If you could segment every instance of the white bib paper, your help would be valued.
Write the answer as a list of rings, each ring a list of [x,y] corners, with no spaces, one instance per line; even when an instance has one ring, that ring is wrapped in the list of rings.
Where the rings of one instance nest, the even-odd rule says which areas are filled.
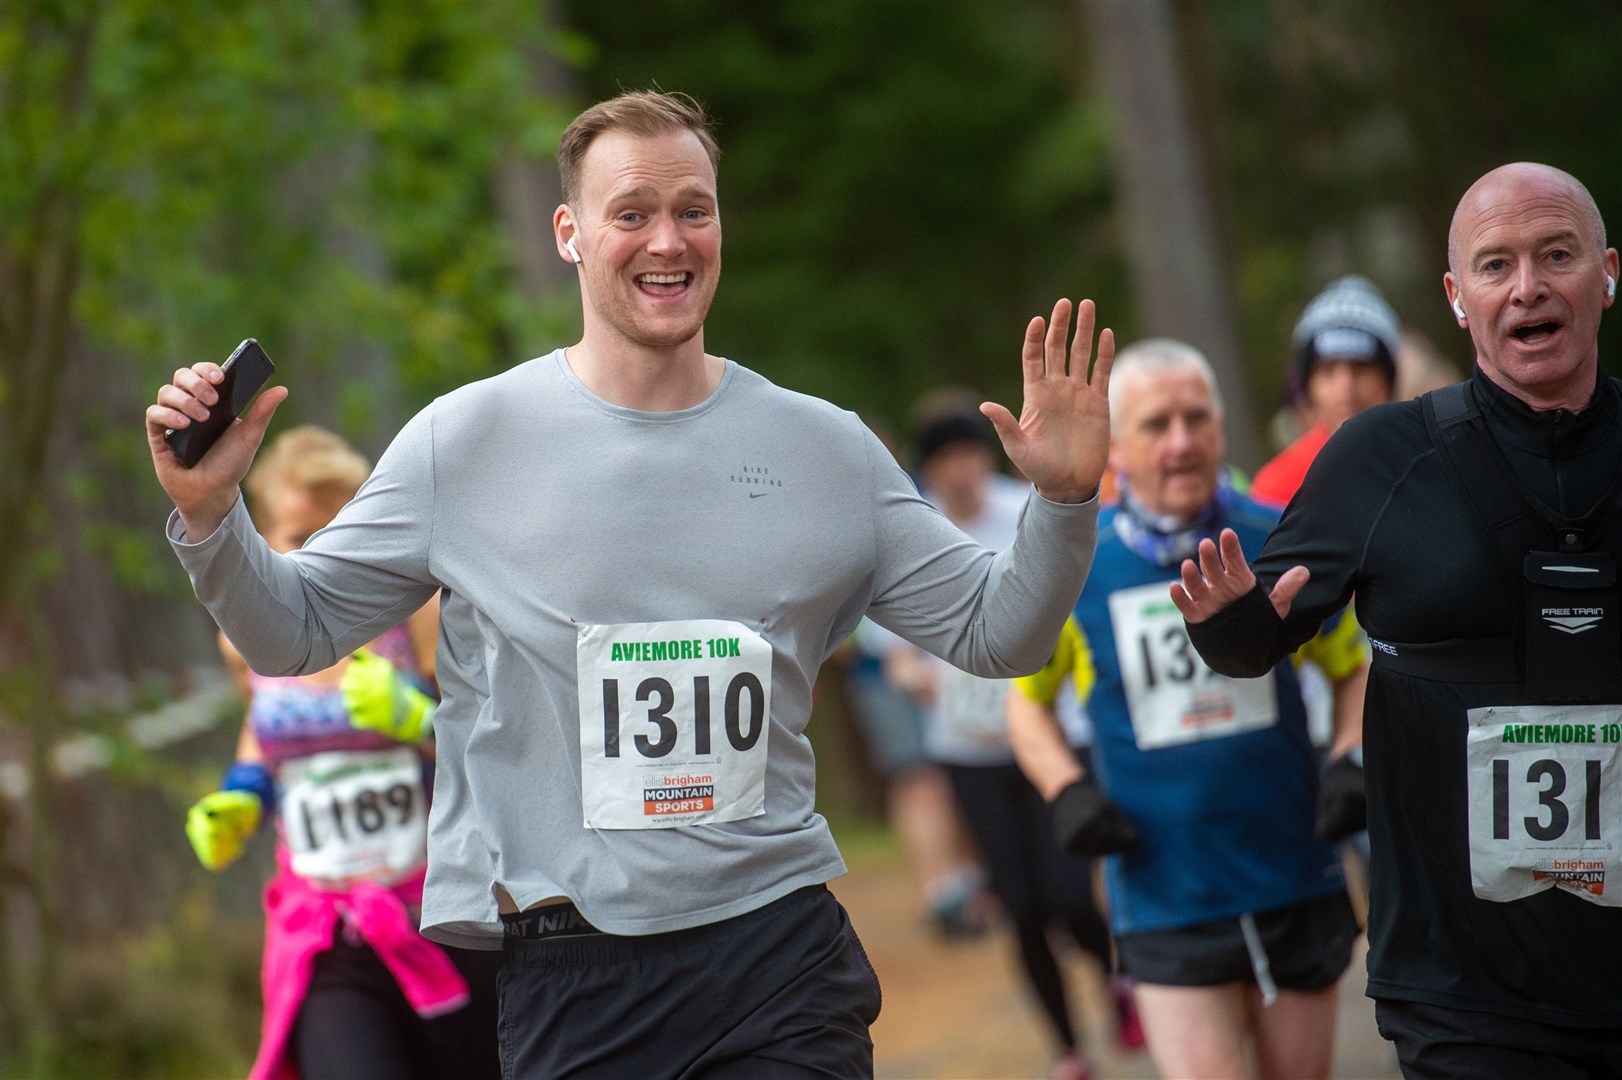
[[[584,825],[598,829],[643,829],[726,822],[763,815],[771,707],[771,645],[746,625],[723,619],[580,626],[577,650]]]
[[[425,861],[428,811],[420,757],[413,748],[403,747],[380,751],[330,751],[284,762],[280,767],[281,792],[279,813],[283,836],[291,852],[292,870],[301,877],[337,884],[363,880],[390,885],[420,868]]]
[[[1108,600],[1120,668],[1136,745],[1144,751],[1273,727],[1278,719],[1277,686],[1272,673],[1257,679],[1232,679],[1210,671],[1191,644],[1180,613],[1170,599],[1167,584],[1158,583],[1117,591]]]
[[[1469,710],[1467,744],[1470,853],[1473,892],[1482,899],[1509,902],[1555,887],[1605,907],[1622,905],[1622,705],[1486,707]]]
[[[1007,745],[1006,699],[1010,682],[1003,679],[988,679],[973,675],[942,662],[936,710],[942,734],[952,740],[988,747],[1003,747]]]

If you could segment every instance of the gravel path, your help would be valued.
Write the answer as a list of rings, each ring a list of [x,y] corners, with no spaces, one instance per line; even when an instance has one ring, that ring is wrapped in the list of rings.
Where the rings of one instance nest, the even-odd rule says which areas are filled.
[[[930,932],[919,917],[904,868],[893,851],[853,852],[851,874],[831,886],[848,910],[878,972],[884,991],[883,1011],[874,1029],[877,1076],[883,1080],[915,1080],[1043,1078],[1052,1053],[1035,1011],[1017,979],[1012,942],[1001,931],[973,941],[944,941]],[[1400,1076],[1387,1045],[1375,1031],[1372,1004],[1363,994],[1363,962],[1360,948],[1343,983],[1334,1075],[1339,1078],[1380,1080]],[[1097,969],[1085,957],[1072,955],[1067,966],[1100,1079],[1156,1077],[1146,1054],[1123,1054],[1112,1044],[1107,1003]]]

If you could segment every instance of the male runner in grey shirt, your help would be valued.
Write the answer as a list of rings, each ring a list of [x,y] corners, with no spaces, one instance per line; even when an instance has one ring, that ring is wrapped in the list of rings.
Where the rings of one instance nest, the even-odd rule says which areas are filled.
[[[1023,348],[1023,415],[985,405],[1011,459],[1036,486],[1013,546],[994,557],[919,499],[907,477],[855,417],[704,351],[702,327],[721,267],[714,143],[703,115],[687,98],[637,92],[592,107],[565,131],[559,153],[565,200],[553,217],[558,250],[580,273],[585,327],[581,342],[440,398],[404,428],[354,501],[299,552],[274,555],[253,530],[236,491],[285,388],[271,388],[193,470],[180,467],[162,438],[216,403],[217,365],[180,369],[146,414],[156,473],[177,507],[168,532],[204,603],[253,668],[269,675],[324,669],[441,591],[439,746],[422,929],[445,943],[491,948],[508,936],[502,1054],[511,1075],[842,1075],[869,1072],[878,986],[842,910],[822,885],[845,869],[814,801],[813,752],[804,734],[816,670],[864,614],[959,666],[990,677],[1028,673],[1044,663],[1083,582],[1093,549],[1097,487],[1106,456],[1110,331],[1103,331],[1090,384],[1093,306],[1083,300],[1067,364],[1068,300],[1029,325]]]

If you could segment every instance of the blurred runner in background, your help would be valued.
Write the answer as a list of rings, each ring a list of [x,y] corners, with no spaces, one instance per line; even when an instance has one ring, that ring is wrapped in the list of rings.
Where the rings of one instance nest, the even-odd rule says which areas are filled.
[[[902,847],[932,928],[947,939],[983,935],[995,913],[985,889],[983,872],[944,771],[925,755],[925,711],[916,697],[895,685],[886,670],[885,656],[901,639],[864,617],[842,652],[851,704],[870,765],[885,781],[885,803],[888,820]]]
[[[248,706],[235,761],[218,791],[205,796],[188,812],[186,830],[203,865],[217,871],[236,860],[253,831],[275,819],[277,875],[264,892],[267,923],[262,980],[266,1015],[252,1077],[363,1078],[500,1077],[496,1035],[496,954],[444,948],[421,937],[417,929],[425,870],[438,603],[435,599],[353,656],[309,676],[271,678],[254,673],[222,634],[220,648]],[[290,430],[271,443],[246,481],[256,524],[274,551],[294,551],[331,520],[369,475],[369,463],[338,436],[310,425]]]
[[[1397,380],[1397,358],[1401,345],[1397,316],[1373,282],[1354,274],[1334,281],[1307,304],[1292,334],[1289,376],[1291,396],[1307,425],[1307,430],[1282,452],[1256,472],[1250,494],[1259,501],[1281,509],[1295,493],[1311,463],[1330,435],[1352,416],[1373,405],[1391,400]]]
[[[900,842],[931,927],[947,939],[983,935],[994,915],[994,901],[986,891],[984,874],[944,772],[925,755],[924,710],[914,696],[894,685],[885,669],[885,655],[902,639],[865,617],[835,657],[843,665],[849,701],[870,767],[885,780],[885,808],[890,826]],[[868,426],[903,467],[908,464],[890,431],[868,420]]]
[[[1282,509],[1296,493],[1315,457],[1335,430],[1363,410],[1391,400],[1396,389],[1403,344],[1397,315],[1378,288],[1365,278],[1353,274],[1334,281],[1307,304],[1291,336],[1291,394],[1310,427],[1298,440],[1258,471],[1250,491],[1258,501]],[[1297,664],[1309,713],[1309,730],[1327,755],[1321,779],[1318,831],[1321,838],[1334,842],[1350,838],[1352,849],[1365,865],[1368,857],[1361,737],[1362,694],[1335,696],[1324,673],[1306,657]],[[1349,606],[1336,619],[1355,619],[1355,611]],[[1337,703],[1356,714],[1335,715]],[[1366,670],[1356,678],[1366,681]]]
[[[1313,836],[1318,769],[1295,672],[1286,660],[1262,678],[1240,681],[1219,677],[1198,661],[1167,591],[1181,561],[1203,538],[1229,527],[1258,550],[1277,514],[1230,488],[1225,475],[1221,403],[1210,366],[1196,350],[1179,342],[1152,339],[1121,351],[1111,388],[1111,467],[1122,479],[1120,504],[1102,513],[1096,563],[1049,667],[1018,682],[1008,701],[1010,733],[1021,766],[1053,808],[1059,840],[1071,852],[1105,856],[1110,915],[1120,967],[1138,980],[1137,997],[1150,1051],[1162,1076],[1182,1078],[1249,1076],[1288,1079],[1329,1076],[1338,984],[1358,933],[1335,848]],[[1067,673],[1085,694],[1095,728],[1092,771],[1072,753],[1056,723],[1053,704]],[[1359,637],[1320,638],[1314,655],[1342,693],[1356,694],[1365,661]]]
[[[943,766],[988,872],[990,885],[1012,924],[1024,976],[1052,1032],[1058,1051],[1052,1075],[1066,1080],[1090,1075],[1090,1067],[1075,1026],[1062,970],[1047,933],[1060,926],[1108,973],[1112,967],[1108,931],[1095,902],[1092,861],[1060,851],[1048,808],[1015,763],[1004,712],[1008,680],[979,678],[950,666],[896,638],[886,657],[893,683],[911,691],[926,710],[925,747],[928,757]],[[1010,544],[1029,493],[1028,485],[999,474],[994,467],[993,433],[967,392],[940,391],[919,403],[916,457],[923,496],[974,541],[996,551]],[[1129,1047],[1143,1045],[1129,988],[1118,980],[1112,987],[1121,1039]]]

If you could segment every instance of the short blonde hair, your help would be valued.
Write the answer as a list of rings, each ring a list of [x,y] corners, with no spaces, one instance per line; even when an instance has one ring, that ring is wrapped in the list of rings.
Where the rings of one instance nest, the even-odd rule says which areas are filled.
[[[299,489],[316,498],[340,504],[350,501],[372,471],[369,461],[340,436],[315,425],[303,425],[289,430],[277,437],[260,457],[246,477],[245,487],[256,518],[264,515],[269,490],[278,485]]]
[[[719,169],[720,150],[712,132],[712,122],[699,103],[689,95],[652,90],[628,92],[590,107],[572,121],[561,136],[557,154],[563,201],[572,205],[578,195],[579,170],[591,143],[601,134],[615,129],[643,138],[688,132],[697,136],[717,174]]]

